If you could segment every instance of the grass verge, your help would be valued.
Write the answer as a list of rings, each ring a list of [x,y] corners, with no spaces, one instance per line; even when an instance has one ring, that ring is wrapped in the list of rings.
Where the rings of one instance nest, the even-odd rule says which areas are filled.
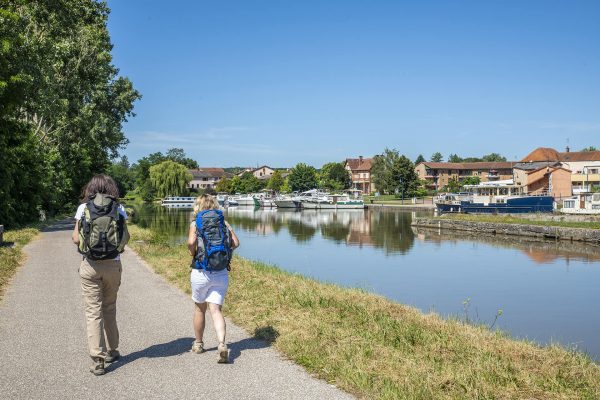
[[[434,314],[424,314],[417,310],[362,291],[325,284],[260,263],[236,257],[232,267],[230,286],[225,312],[233,321],[255,335],[270,342],[285,355],[316,375],[361,398],[382,399],[600,399],[600,367],[586,356],[555,345],[543,347],[524,341],[511,339],[502,333],[452,320],[445,320]],[[148,230],[132,226],[130,245],[160,274],[189,294],[189,256],[183,246],[170,246]]]
[[[4,245],[0,247],[0,300],[2,299],[4,290],[6,285],[10,280],[19,266],[24,260],[24,256],[22,252],[22,247],[34,238],[38,234],[39,230],[37,228],[27,227],[29,228],[24,228],[6,231],[4,234]],[[14,246],[9,246],[7,245],[14,242]]]
[[[435,218],[442,219],[481,222],[502,223],[547,226],[596,229],[600,229],[600,220],[592,219],[589,221],[569,221],[565,216],[563,220],[552,220],[544,219],[544,216],[538,216],[534,215],[528,218],[509,215],[477,214],[446,214]]]

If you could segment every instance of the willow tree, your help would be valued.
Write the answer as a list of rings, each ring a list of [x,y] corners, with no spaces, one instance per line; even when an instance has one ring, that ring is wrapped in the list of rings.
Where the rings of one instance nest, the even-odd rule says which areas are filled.
[[[165,197],[170,195],[177,196],[181,196],[188,193],[187,185],[192,180],[192,176],[184,165],[176,163],[172,161],[164,161],[164,162],[151,166],[149,170],[151,183],[156,192],[159,197]]]

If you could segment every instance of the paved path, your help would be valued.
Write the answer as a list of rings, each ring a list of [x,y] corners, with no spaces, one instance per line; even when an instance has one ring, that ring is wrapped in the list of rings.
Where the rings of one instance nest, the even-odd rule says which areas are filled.
[[[194,337],[190,319],[194,307],[188,296],[169,285],[150,270],[129,250],[123,254],[123,277],[117,305],[117,314],[121,335],[122,359],[110,366],[106,375],[97,377],[89,372],[83,305],[77,270],[80,258],[70,240],[71,224],[65,222],[50,229],[24,248],[28,259],[8,287],[0,308],[0,396],[4,399],[211,399],[347,399],[351,397],[323,381],[311,377],[303,369],[284,359],[264,342],[253,339],[228,321],[228,341],[230,345],[232,364],[217,364],[216,343],[212,326],[206,327],[205,342],[208,351],[199,355],[188,352]]]

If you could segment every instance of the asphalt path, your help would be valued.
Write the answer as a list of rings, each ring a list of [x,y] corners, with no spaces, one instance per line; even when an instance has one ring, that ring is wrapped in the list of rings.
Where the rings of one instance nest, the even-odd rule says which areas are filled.
[[[117,318],[120,330],[122,358],[108,367],[106,376],[95,376],[88,371],[92,360],[88,357],[83,304],[78,271],[81,259],[70,240],[72,222],[65,221],[48,229],[24,248],[27,259],[7,288],[0,307],[0,397],[4,399],[233,399],[350,399],[349,395],[326,383],[309,375],[305,370],[285,359],[265,342],[255,339],[227,320],[227,339],[230,349],[231,364],[217,364],[216,340],[209,316],[204,339],[206,352],[199,354],[189,352],[193,339],[192,318],[193,304],[190,298],[154,273],[129,249],[122,255],[123,273],[117,304]]]

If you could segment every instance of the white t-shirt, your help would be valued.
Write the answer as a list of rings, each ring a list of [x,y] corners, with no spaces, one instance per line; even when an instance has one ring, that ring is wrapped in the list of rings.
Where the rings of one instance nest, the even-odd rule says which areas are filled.
[[[83,217],[84,212],[86,204],[87,203],[84,203],[79,205],[75,214],[74,218],[78,221]],[[126,211],[123,205],[119,204],[118,211],[120,215],[124,217],[125,220],[129,219],[128,218]],[[113,259],[119,261],[120,259],[120,255],[118,255]]]

